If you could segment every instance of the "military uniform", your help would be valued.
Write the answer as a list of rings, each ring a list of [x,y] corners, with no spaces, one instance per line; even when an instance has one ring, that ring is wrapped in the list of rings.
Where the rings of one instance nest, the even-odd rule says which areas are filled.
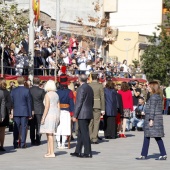
[[[104,94],[104,90],[102,84],[99,84],[96,79],[96,81],[93,80],[92,83],[88,84],[92,87],[94,94],[94,100],[93,113],[93,117],[94,117],[91,121],[89,125],[89,129],[91,142],[95,143],[96,142],[98,141],[98,133],[100,121],[101,111],[105,111],[105,105]]]

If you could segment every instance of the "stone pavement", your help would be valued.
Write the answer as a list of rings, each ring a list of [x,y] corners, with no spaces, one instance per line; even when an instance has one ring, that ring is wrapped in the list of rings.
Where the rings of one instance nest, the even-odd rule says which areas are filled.
[[[5,143],[5,147],[7,151],[4,153],[0,152],[0,170],[50,170],[54,169],[59,170],[93,170],[151,170],[162,170],[170,168],[170,158],[165,161],[158,161],[154,160],[159,156],[159,150],[157,145],[154,139],[152,139],[149,151],[149,160],[139,161],[135,160],[135,157],[141,156],[140,155],[143,139],[143,132],[128,132],[126,139],[107,140],[103,140],[100,144],[96,145],[92,145],[93,155],[92,159],[87,158],[87,159],[71,157],[69,153],[74,152],[75,148],[75,140],[71,145],[71,149],[59,150],[55,148],[56,158],[43,158],[43,156],[46,152],[46,137],[47,136],[43,135],[42,142],[42,146],[31,146],[30,144],[29,135],[27,138],[27,149],[20,149],[14,150],[12,144],[13,135],[7,132]],[[170,151],[170,116],[164,116],[165,134],[167,135],[163,138],[167,152],[168,154]],[[100,136],[104,136],[101,133]]]

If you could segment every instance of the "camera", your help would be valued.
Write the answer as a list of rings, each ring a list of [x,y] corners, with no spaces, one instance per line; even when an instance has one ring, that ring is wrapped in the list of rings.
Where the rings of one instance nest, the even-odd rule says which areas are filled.
[[[136,85],[136,82],[135,81],[131,81],[127,83],[129,84],[128,85],[131,87]]]

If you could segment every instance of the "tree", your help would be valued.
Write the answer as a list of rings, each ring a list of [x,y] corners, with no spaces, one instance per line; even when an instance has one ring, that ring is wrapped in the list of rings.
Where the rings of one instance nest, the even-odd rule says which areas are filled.
[[[166,15],[166,19],[163,24],[156,27],[156,30],[161,32],[160,33],[158,36],[156,33],[153,33],[153,36],[148,37],[149,43],[148,47],[145,49],[144,53],[141,58],[142,60],[142,65],[145,75],[146,73],[147,78],[149,81],[155,79],[160,80],[162,84],[167,84],[170,78],[168,73],[170,69],[170,4],[169,0],[165,0],[164,2],[164,6],[167,10]]]
[[[26,32],[27,34],[27,25],[29,22],[28,13],[27,11],[19,10],[17,8],[17,4],[13,4],[9,6],[7,4],[3,5],[1,3],[0,8],[0,38],[3,43],[8,45],[12,43],[18,44],[23,38],[25,34]]]

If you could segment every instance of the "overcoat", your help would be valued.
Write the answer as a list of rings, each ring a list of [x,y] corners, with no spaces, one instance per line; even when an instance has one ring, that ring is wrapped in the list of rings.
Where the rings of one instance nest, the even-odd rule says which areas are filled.
[[[146,104],[145,107],[145,113],[144,130],[144,136],[147,137],[152,137],[150,138],[157,137],[164,137],[164,128],[163,124],[162,107],[162,100],[159,94],[153,94],[149,99]],[[149,121],[152,120],[153,120],[153,125],[151,128],[149,125]]]

